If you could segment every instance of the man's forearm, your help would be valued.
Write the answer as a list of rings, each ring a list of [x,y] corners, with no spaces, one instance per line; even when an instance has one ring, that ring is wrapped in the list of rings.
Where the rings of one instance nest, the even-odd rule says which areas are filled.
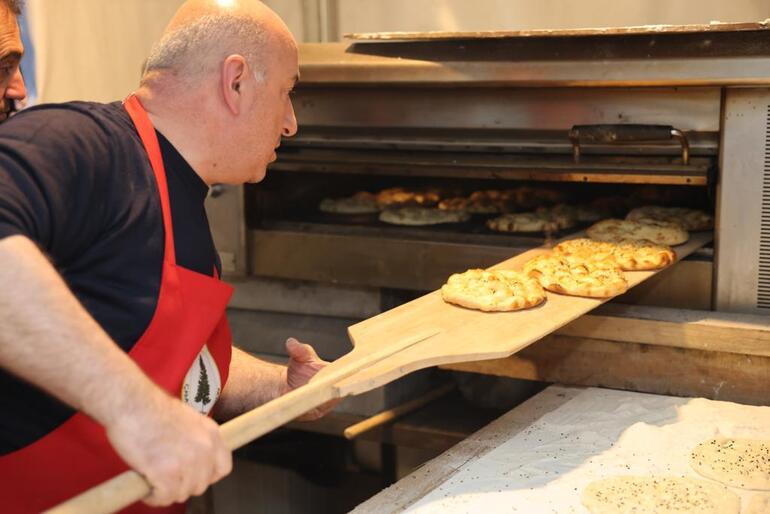
[[[285,366],[264,361],[234,347],[231,362],[228,380],[215,409],[215,416],[219,421],[224,421],[278,397],[288,391]]]
[[[132,359],[117,346],[80,304],[48,261],[28,238],[14,236],[0,240],[0,353],[0,366],[36,385],[77,409],[89,415],[104,426],[109,442],[126,463],[145,477],[152,486],[152,493],[146,500],[153,504],[166,505],[173,501],[182,501],[192,494],[199,494],[210,484],[228,473],[231,468],[231,455],[216,424],[154,384]],[[100,458],[89,453],[88,459]]]
[[[34,384],[73,407],[86,413],[104,425],[108,425],[119,412],[129,412],[137,401],[147,400],[161,392],[138,367],[111,339],[80,304],[56,271],[32,241],[22,236],[12,236],[0,240],[0,325],[3,329],[0,333],[0,367]]]

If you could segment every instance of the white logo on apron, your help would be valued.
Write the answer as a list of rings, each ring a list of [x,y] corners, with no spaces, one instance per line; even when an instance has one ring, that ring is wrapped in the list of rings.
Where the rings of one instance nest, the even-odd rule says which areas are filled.
[[[181,395],[184,402],[203,414],[206,415],[210,412],[217,400],[221,392],[221,378],[215,362],[206,345],[203,348],[193,362],[184,380]]]

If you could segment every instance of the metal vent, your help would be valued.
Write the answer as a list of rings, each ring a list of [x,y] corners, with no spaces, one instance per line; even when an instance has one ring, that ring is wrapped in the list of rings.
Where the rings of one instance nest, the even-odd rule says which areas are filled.
[[[761,309],[770,309],[770,104],[767,108],[764,155],[763,180],[762,193],[760,235],[759,241],[760,247],[758,269],[757,300],[756,306]]]

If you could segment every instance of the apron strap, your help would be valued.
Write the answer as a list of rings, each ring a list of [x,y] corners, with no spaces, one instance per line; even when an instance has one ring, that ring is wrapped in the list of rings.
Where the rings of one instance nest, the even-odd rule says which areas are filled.
[[[157,135],[150,119],[137,97],[133,93],[124,100],[123,105],[133,122],[147,153],[156,181],[160,197],[164,229],[165,246],[164,259],[172,264],[176,265],[172,220],[166,175]]]

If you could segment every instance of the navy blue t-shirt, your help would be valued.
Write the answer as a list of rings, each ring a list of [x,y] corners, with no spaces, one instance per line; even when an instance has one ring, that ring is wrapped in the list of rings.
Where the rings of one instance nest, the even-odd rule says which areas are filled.
[[[36,242],[53,264],[82,305],[124,351],[129,351],[147,328],[155,309],[159,290],[164,249],[164,230],[156,181],[145,150],[129,116],[119,102],[108,104],[74,102],[39,106],[22,112],[0,126],[0,238],[21,234]],[[204,208],[208,187],[170,143],[158,133],[169,189],[177,262],[180,266],[211,276],[219,265]],[[0,456],[32,443],[61,424],[73,414],[73,410],[32,386],[0,369]]]

